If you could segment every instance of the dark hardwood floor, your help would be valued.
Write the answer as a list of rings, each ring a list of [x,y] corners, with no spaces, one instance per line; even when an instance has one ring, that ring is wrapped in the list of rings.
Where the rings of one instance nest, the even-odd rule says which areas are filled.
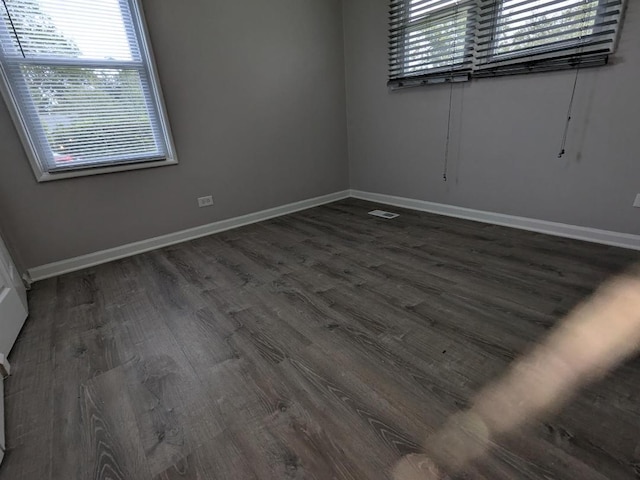
[[[439,427],[449,415],[466,407],[474,392],[506,370],[511,361],[544,337],[554,323],[605,279],[640,258],[636,252],[389,207],[402,215],[391,222],[366,215],[378,205],[351,199],[37,283],[30,294],[31,315],[11,355],[15,374],[6,383],[8,455],[0,470],[0,480],[351,479],[385,479],[402,454],[418,451],[425,436]],[[500,479],[640,479],[640,362],[634,359],[582,393],[565,410],[499,441],[488,456],[457,478]]]

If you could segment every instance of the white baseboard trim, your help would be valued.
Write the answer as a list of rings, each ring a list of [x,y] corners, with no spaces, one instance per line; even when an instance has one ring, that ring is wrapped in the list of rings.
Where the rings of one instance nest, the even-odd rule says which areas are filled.
[[[529,218],[483,211],[450,205],[442,204],[396,196],[367,192],[356,190],[351,190],[351,196],[360,199],[400,207],[481,222],[537,232],[562,237],[636,250],[640,250],[640,235],[629,234],[572,225]]]
[[[173,233],[85,255],[48,264],[29,269],[28,273],[34,282],[76,271],[131,256],[221,232],[322,205],[347,198],[351,195],[349,189],[322,196],[293,203],[237,217],[220,221]]]
[[[394,206],[515,228],[558,236],[636,250],[640,250],[640,235],[635,235],[509,215],[483,211],[396,196],[353,190],[346,190],[221,221],[81,256],[29,269],[27,273],[33,282],[61,275],[161,248],[296,212],[351,197]]]

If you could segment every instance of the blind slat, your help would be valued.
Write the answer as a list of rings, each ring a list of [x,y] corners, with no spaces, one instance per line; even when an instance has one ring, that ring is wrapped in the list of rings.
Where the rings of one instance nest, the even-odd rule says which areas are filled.
[[[617,21],[614,17],[613,19],[606,16],[597,16],[592,19],[592,27],[596,28],[604,26],[617,25]],[[549,26],[553,26],[556,20],[543,19],[545,20],[532,21],[528,22],[528,27],[532,32],[536,29],[544,30],[543,25]],[[562,26],[565,27],[576,25],[582,26],[585,21],[584,18],[573,16],[575,17],[567,17],[563,18]],[[481,44],[490,39],[494,38],[494,34],[493,30],[484,30],[480,29],[478,35],[478,43]],[[521,27],[518,25],[507,25],[500,30],[504,33],[508,33],[518,31]]]
[[[441,57],[429,58],[429,62],[430,67],[422,67],[416,64],[415,69],[416,73],[421,68],[424,70],[435,70],[436,68],[452,70],[449,56],[439,56]],[[391,73],[400,74],[407,70],[411,64],[407,64],[406,62],[391,64],[390,71]],[[467,55],[453,66],[453,69],[464,67],[473,63],[473,55]],[[415,61],[418,62],[420,58]]]
[[[465,11],[471,13],[475,16],[477,13],[477,4],[475,1],[463,0],[458,0],[459,3],[452,2],[452,0],[447,0],[446,7],[436,10],[431,11],[426,15],[422,15],[409,11],[402,12],[394,18],[390,18],[390,27],[389,31],[391,35],[396,34],[405,30],[418,27],[425,24],[436,23],[444,18],[454,16],[456,12]]]
[[[60,163],[50,168],[49,173],[58,173],[79,170],[86,170],[105,167],[115,166],[124,163],[147,163],[166,159],[164,156],[151,157],[142,155],[134,155],[129,154],[116,156],[109,160],[84,162]]]
[[[407,20],[419,20],[426,17],[436,15],[452,7],[471,7],[476,5],[475,0],[426,0],[422,1],[413,1],[407,6],[402,6],[395,10],[392,9],[389,15],[391,23],[400,22]]]
[[[466,31],[461,28],[457,36],[445,36],[444,38],[440,32],[429,32],[419,33],[406,37],[404,41],[400,41],[394,40],[390,41],[391,54],[399,52],[404,53],[409,49],[427,45],[432,49],[444,47],[448,49],[465,49],[465,47],[472,38],[473,30],[467,29]]]
[[[584,48],[591,44],[595,43],[595,39],[604,36],[610,37],[614,32],[614,30],[602,30],[591,34],[586,38],[581,38],[578,34],[582,33],[582,27],[558,31],[559,29],[536,31],[534,39],[518,37],[509,41],[505,46],[501,46],[500,41],[486,42],[479,44],[478,52],[478,59],[487,55],[495,56],[497,52],[511,53],[524,51],[529,52],[533,50],[532,46],[551,47],[559,43],[565,43],[569,40],[572,48],[580,47]],[[566,36],[571,36],[566,40],[561,39]]]

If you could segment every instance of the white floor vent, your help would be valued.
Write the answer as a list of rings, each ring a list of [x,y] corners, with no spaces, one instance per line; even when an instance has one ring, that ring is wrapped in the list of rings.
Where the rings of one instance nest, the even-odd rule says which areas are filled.
[[[393,219],[399,216],[399,214],[397,214],[380,210],[376,210],[369,212],[370,213],[368,214],[386,219]]]

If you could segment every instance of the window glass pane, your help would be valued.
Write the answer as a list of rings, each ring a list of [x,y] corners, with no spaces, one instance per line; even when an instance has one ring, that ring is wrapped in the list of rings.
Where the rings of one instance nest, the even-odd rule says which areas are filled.
[[[0,30],[7,38],[3,40],[4,55],[31,58],[35,57],[76,58],[100,60],[139,61],[140,57],[128,8],[122,8],[122,0],[5,0],[6,8],[0,4],[0,20],[3,24]]]
[[[97,162],[116,162],[125,159],[160,157],[165,153],[156,140],[160,134],[156,131],[147,99],[151,94],[138,69],[77,68],[21,65],[21,72],[26,81],[27,93],[33,110],[31,117],[38,119],[48,147],[43,149],[53,152],[49,162],[52,168],[69,167]]]
[[[406,61],[404,66],[406,73],[413,73],[419,71],[460,64],[464,59],[466,51],[468,12],[465,8],[458,12],[453,11],[452,14],[430,20],[423,21],[408,29],[405,38],[405,47],[404,54]]]
[[[523,3],[522,0],[509,0],[503,1],[496,25],[494,54],[498,55],[557,45],[570,41],[577,41],[592,34],[597,16],[599,0],[595,0],[587,2],[580,0],[552,1],[548,0],[535,0]]]

